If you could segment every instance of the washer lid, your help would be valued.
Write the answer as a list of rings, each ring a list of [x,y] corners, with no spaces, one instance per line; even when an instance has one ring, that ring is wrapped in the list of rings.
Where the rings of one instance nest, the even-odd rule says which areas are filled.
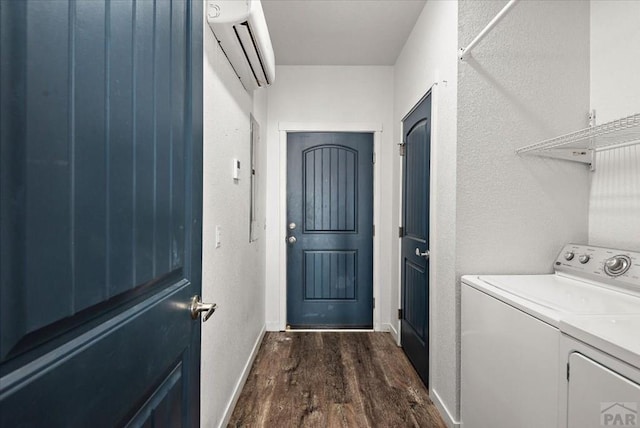
[[[621,292],[598,286],[590,282],[567,277],[555,274],[545,275],[500,275],[466,276],[461,277],[464,283],[484,292],[558,328],[559,319],[576,314],[613,314],[640,313],[640,298]]]
[[[577,316],[568,317],[560,321],[560,330],[564,333],[634,366],[640,369],[640,313],[635,314],[605,315]]]

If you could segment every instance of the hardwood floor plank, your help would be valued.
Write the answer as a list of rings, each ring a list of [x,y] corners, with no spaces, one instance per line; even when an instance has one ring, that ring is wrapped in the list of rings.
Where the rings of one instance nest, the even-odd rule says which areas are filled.
[[[266,333],[247,380],[246,385],[256,385],[251,388],[244,387],[233,414],[236,421],[234,426],[265,426],[266,414],[269,410],[269,406],[262,406],[261,403],[265,401],[269,402],[274,391],[278,376],[277,372],[280,368],[282,364],[281,362],[284,357],[286,349],[280,342],[288,340],[286,338],[277,336],[275,333]]]
[[[229,427],[412,427],[445,427],[425,388],[401,349],[396,346],[388,333],[318,332],[271,332],[266,334],[244,388],[229,423]]]
[[[346,428],[360,426],[357,422],[357,418],[354,410],[351,404],[338,403],[336,404],[331,404],[329,410],[329,416],[327,422],[327,427],[335,427]]]

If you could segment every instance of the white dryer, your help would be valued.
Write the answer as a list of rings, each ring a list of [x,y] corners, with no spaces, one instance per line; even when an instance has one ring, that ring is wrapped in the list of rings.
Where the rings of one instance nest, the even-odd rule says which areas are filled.
[[[581,316],[569,317],[562,321],[560,326],[563,333],[560,342],[561,364],[566,364],[566,378],[561,379],[560,390],[560,412],[559,425],[571,428],[597,428],[610,426],[621,427],[640,427],[640,315],[604,315],[600,316]]]
[[[555,260],[555,274],[536,275],[462,276],[461,363],[461,420],[463,428],[547,428],[568,426],[567,400],[566,363],[574,363],[579,371],[583,369],[584,361],[568,356],[571,346],[592,346],[593,339],[577,331],[598,331],[581,328],[580,320],[608,314],[640,316],[640,253],[568,244]],[[619,333],[630,341],[639,340],[639,329],[637,334]],[[621,359],[631,368],[638,367],[637,360]],[[569,329],[573,335],[563,335],[562,329]],[[591,360],[600,361],[591,354]]]

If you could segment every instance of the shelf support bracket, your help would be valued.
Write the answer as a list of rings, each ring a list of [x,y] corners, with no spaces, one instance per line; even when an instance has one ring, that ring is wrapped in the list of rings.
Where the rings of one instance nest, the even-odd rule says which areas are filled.
[[[550,149],[530,152],[539,156],[547,157],[556,159],[560,159],[577,162],[589,165],[593,171],[595,168],[595,151],[592,149],[561,148]]]

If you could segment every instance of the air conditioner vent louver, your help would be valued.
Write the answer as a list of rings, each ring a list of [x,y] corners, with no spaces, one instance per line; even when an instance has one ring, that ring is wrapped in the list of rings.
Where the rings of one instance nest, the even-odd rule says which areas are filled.
[[[259,53],[256,42],[248,22],[244,22],[233,27],[238,41],[252,72],[253,77],[256,82],[266,82],[267,85],[271,83],[267,77],[263,62]]]

